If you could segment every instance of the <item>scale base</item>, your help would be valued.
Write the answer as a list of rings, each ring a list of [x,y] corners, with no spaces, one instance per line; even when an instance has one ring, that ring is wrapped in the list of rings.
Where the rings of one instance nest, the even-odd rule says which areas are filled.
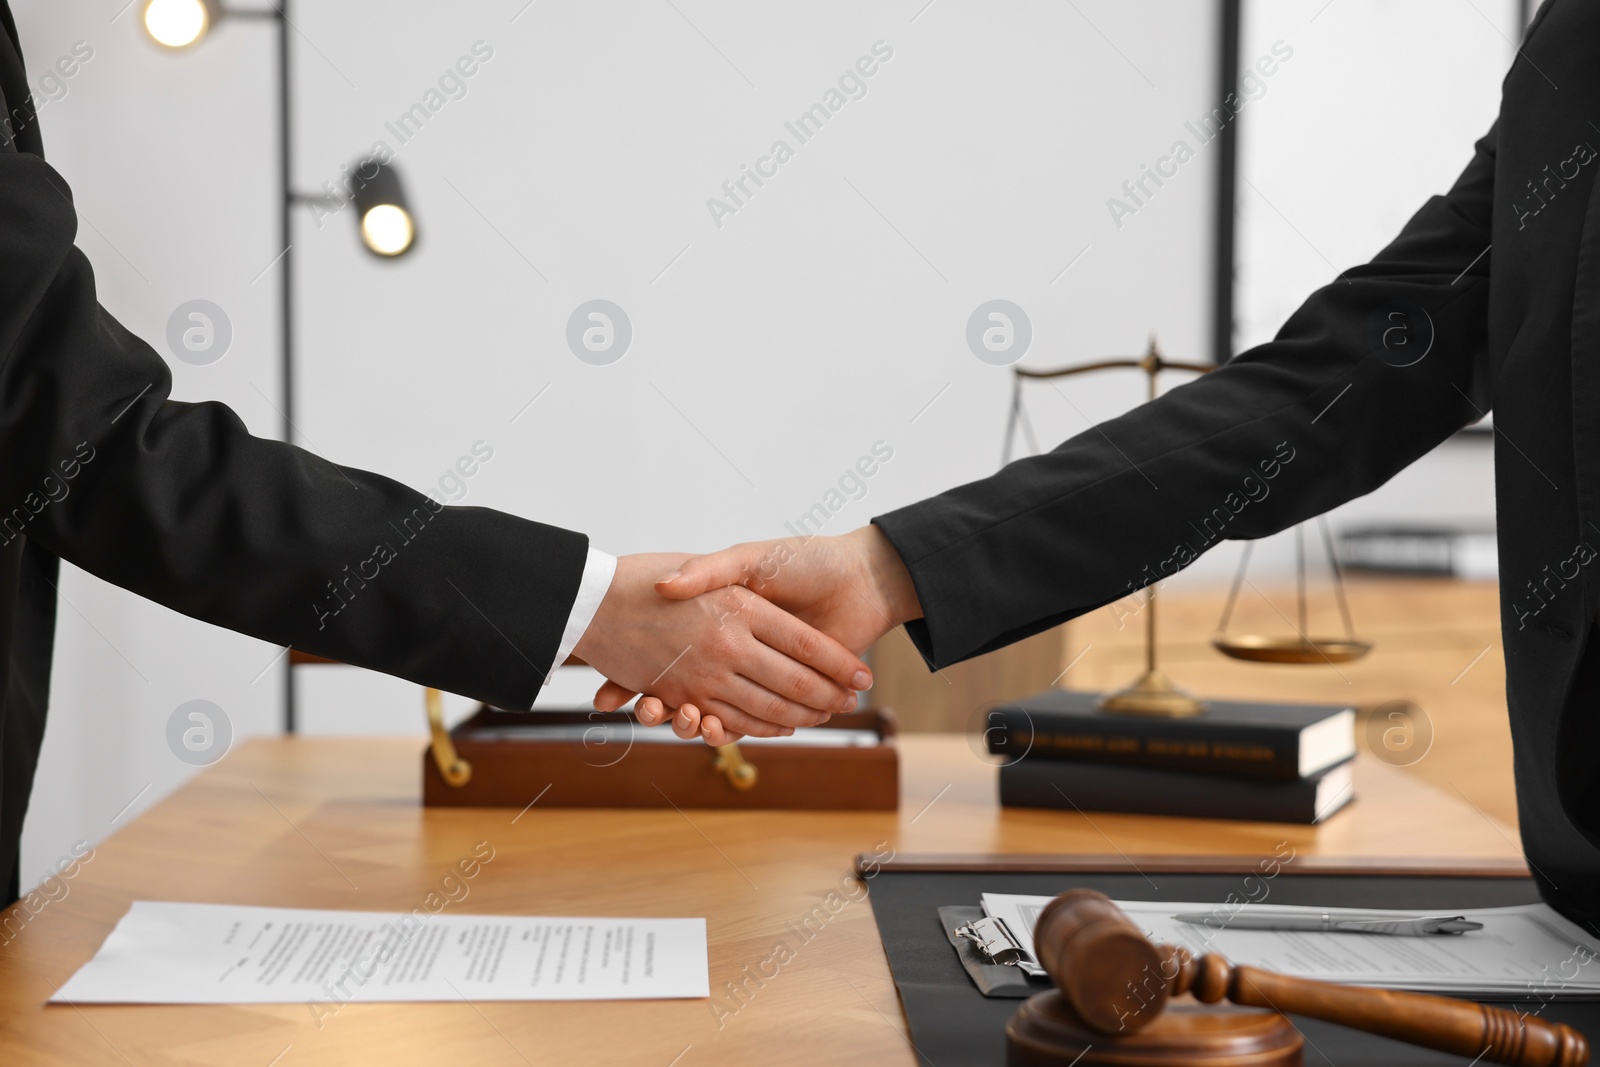
[[[1143,1029],[1110,1036],[1089,1029],[1054,989],[1024,1001],[1006,1027],[1006,1067],[1299,1067],[1303,1065],[1303,1038],[1285,1017],[1273,1012],[1208,1010],[1198,1005],[1174,1004]]]
[[[1177,686],[1159,669],[1151,668],[1130,685],[1106,695],[1098,702],[1098,707],[1107,713],[1175,718],[1195,717],[1204,714],[1207,709],[1206,703]]]

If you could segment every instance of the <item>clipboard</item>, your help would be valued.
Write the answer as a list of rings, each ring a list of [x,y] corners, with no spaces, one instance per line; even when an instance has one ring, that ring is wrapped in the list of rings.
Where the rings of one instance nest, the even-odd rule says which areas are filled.
[[[1015,953],[1026,955],[1001,919],[988,919],[981,906],[943,906],[938,909],[939,920],[964,969],[981,994],[988,998],[1021,999],[1051,989],[1049,980],[1024,969],[1014,960],[997,961],[996,952],[990,947],[997,939]],[[977,932],[984,921],[994,924],[996,931],[991,938]]]

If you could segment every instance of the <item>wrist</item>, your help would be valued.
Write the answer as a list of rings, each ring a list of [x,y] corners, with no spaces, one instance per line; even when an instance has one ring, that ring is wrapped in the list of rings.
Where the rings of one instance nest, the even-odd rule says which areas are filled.
[[[895,626],[920,618],[924,615],[909,570],[886,534],[877,525],[869,524],[845,535],[854,542],[877,594]]]
[[[572,656],[584,664],[600,669],[595,659],[604,660],[619,613],[625,610],[623,603],[627,596],[631,581],[636,580],[634,560],[629,555],[615,558],[604,588],[583,632],[572,646]]]

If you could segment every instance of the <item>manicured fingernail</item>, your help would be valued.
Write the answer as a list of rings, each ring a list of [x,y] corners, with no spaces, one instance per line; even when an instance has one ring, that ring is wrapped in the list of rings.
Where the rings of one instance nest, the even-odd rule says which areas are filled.
[[[683,575],[681,571],[675,570],[658,579],[655,584],[660,585],[671,584]]]
[[[843,712],[851,712],[858,706],[859,700],[858,695],[854,693],[850,693],[839,705],[839,710]]]
[[[873,683],[872,675],[868,671],[862,670],[858,670],[854,675],[852,679],[852,687],[859,691],[864,691],[870,689]]]

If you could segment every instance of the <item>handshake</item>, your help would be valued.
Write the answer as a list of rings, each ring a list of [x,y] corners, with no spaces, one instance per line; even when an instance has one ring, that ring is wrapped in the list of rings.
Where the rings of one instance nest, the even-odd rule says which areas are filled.
[[[709,555],[643,554],[620,557],[612,583],[586,632],[574,648],[573,659],[598,669],[608,680],[595,695],[595,708],[613,712],[640,695],[636,710],[640,723],[655,726],[670,719],[677,735],[723,745],[746,737],[787,735],[856,708],[860,693],[872,685],[871,672],[860,656],[879,636],[923,614],[909,572],[883,531],[870,525],[838,537],[791,538],[742,544]]]

